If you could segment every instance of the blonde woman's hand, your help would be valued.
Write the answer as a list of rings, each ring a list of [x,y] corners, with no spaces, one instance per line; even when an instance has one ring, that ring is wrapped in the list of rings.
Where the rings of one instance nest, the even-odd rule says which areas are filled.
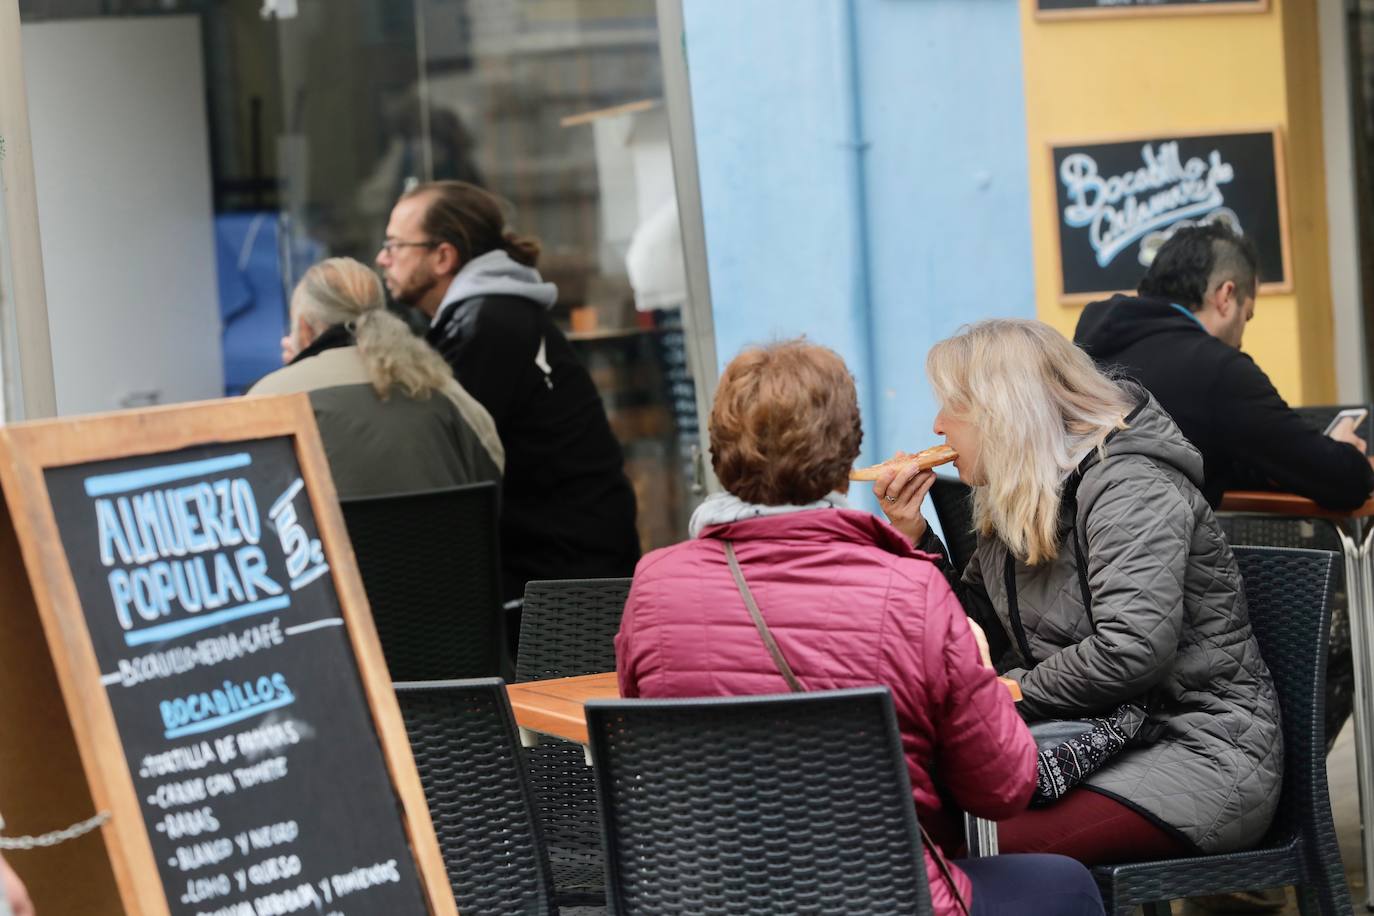
[[[969,626],[973,634],[978,647],[981,660],[984,667],[988,669],[993,669],[993,664],[990,655],[989,645],[984,631],[979,624],[971,618],[967,618]]]
[[[923,538],[928,526],[921,512],[923,502],[935,479],[934,473],[928,470],[922,471],[913,464],[898,468],[884,470],[874,482],[873,491],[884,513],[892,524],[915,544]],[[893,457],[904,457],[905,453],[899,452]]]

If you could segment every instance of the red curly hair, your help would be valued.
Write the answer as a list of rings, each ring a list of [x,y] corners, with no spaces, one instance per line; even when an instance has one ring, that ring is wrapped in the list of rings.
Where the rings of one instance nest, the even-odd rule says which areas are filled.
[[[710,420],[712,465],[724,489],[747,502],[766,505],[805,504],[848,487],[848,473],[858,455],[863,434],[854,381],[840,356],[832,350],[798,339],[745,350],[727,366],[718,386]]]

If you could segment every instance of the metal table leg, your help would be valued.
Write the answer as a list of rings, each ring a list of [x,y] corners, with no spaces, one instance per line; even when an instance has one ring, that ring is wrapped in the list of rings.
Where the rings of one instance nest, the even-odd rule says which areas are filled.
[[[998,838],[996,822],[965,813],[965,832],[969,858],[978,858],[998,855]]]
[[[1374,827],[1374,731],[1374,688],[1370,676],[1374,663],[1374,586],[1370,534],[1363,519],[1350,519],[1336,525],[1341,542],[1345,565],[1354,679],[1353,711],[1354,715],[1356,760],[1361,829],[1362,870],[1365,884],[1365,909],[1374,912],[1374,888],[1370,885],[1374,876],[1374,845],[1371,841],[1371,831]]]

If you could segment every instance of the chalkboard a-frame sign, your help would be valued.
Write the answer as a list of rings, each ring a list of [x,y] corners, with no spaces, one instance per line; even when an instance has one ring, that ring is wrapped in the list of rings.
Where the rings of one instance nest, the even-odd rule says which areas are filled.
[[[1291,292],[1288,222],[1284,157],[1278,128],[1253,131],[1175,134],[1050,143],[1049,163],[1055,190],[1060,300],[1066,303],[1084,302],[1116,292],[1135,290],[1154,253],[1180,225],[1222,220],[1254,240],[1260,254],[1261,293]]]
[[[1190,14],[1249,13],[1266,12],[1269,7],[1269,0],[1031,0],[1035,5],[1036,17],[1042,19],[1070,18],[1092,16],[1168,15]]]
[[[0,805],[9,833],[39,832],[104,811],[111,817],[97,832],[47,850],[14,854],[42,912],[155,916],[233,916],[278,913],[456,916],[457,912],[307,399],[300,396],[233,400],[0,427],[0,475],[5,511],[0,521],[0,718]]]

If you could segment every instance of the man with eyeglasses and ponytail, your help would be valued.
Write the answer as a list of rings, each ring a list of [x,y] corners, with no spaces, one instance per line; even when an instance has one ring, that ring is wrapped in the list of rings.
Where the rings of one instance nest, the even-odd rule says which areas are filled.
[[[491,413],[505,451],[501,530],[504,600],[520,599],[529,580],[630,576],[639,557],[635,496],[623,468],[623,456],[594,383],[549,313],[558,296],[556,285],[544,281],[536,268],[540,242],[508,228],[499,198],[474,185],[456,180],[417,185],[394,206],[377,262],[392,298],[419,309],[431,322],[426,339],[447,359],[460,383]]]

